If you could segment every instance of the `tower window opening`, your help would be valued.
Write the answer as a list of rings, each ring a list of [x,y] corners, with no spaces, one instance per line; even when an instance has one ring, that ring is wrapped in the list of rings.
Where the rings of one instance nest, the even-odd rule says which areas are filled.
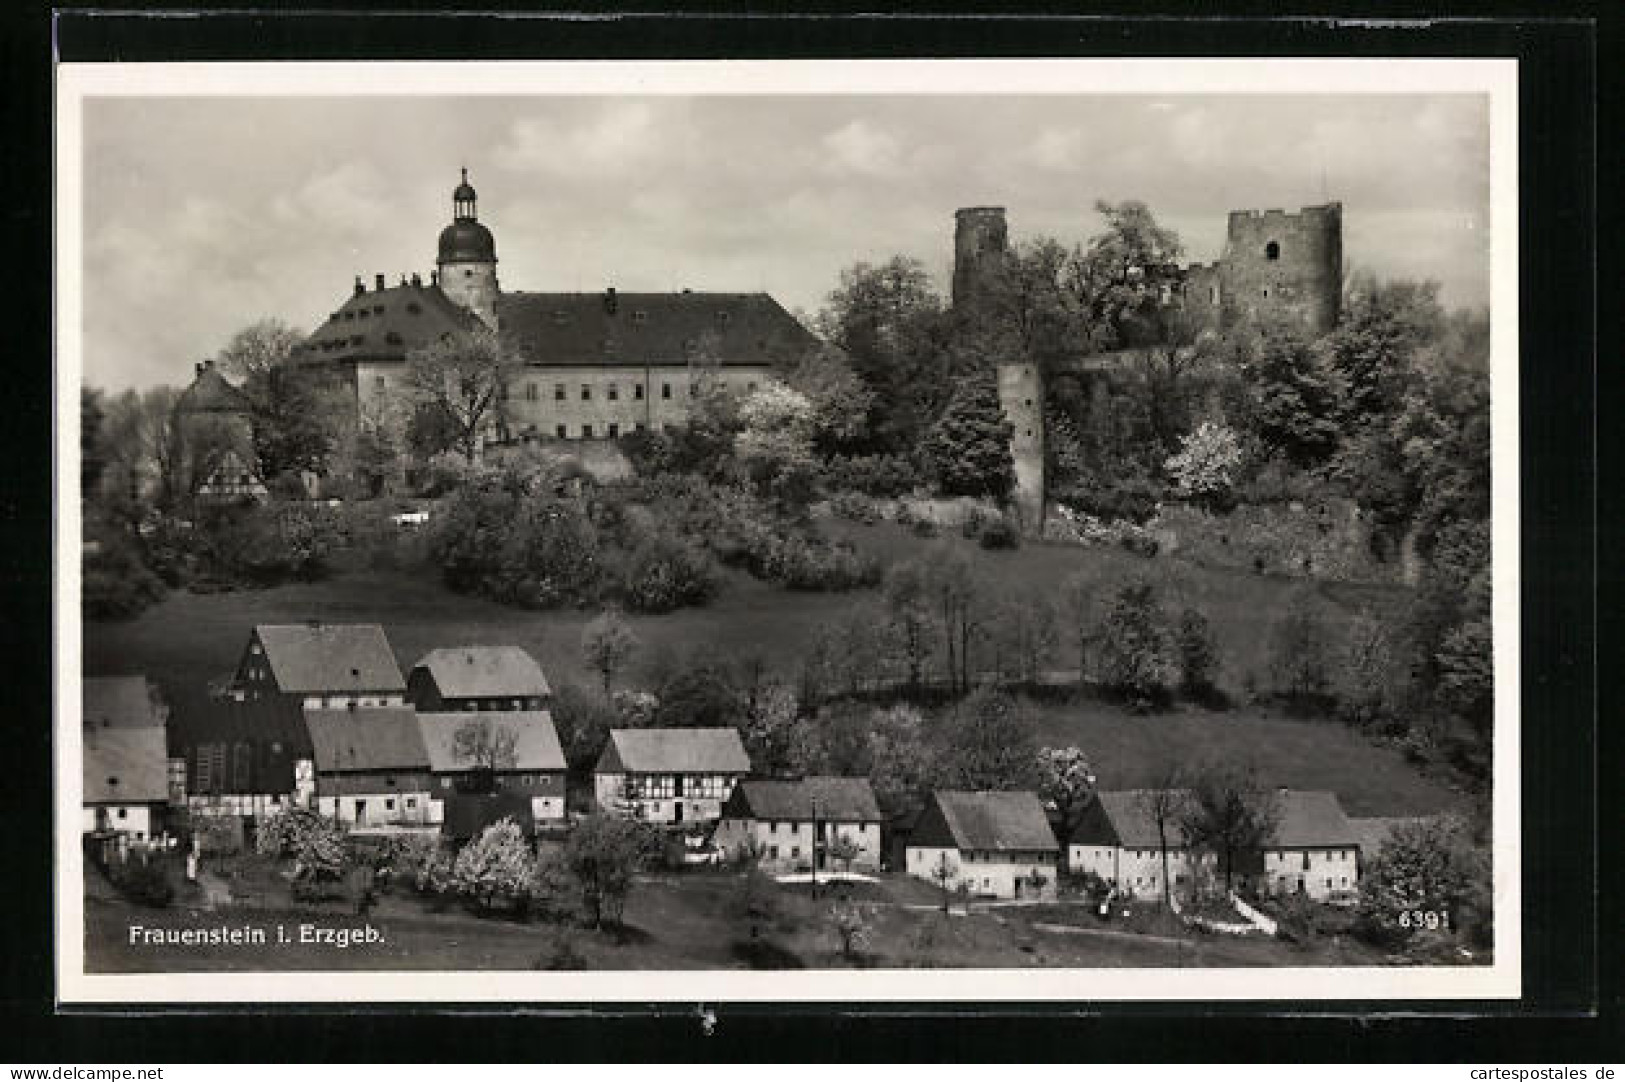
[[[472,269],[464,269],[464,277],[468,278],[472,277]]]
[[[1265,245],[1265,255],[1267,259],[1272,261],[1280,259],[1280,246],[1278,242],[1272,240]]]

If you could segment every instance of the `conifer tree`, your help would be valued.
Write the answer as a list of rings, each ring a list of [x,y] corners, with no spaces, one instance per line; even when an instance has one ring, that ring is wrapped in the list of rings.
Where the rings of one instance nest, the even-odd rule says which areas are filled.
[[[1010,449],[1013,427],[1004,415],[991,377],[969,377],[960,383],[946,409],[928,435],[922,448],[923,458],[937,478],[943,492],[950,495],[985,496],[1003,500],[1014,485],[1014,464]]]

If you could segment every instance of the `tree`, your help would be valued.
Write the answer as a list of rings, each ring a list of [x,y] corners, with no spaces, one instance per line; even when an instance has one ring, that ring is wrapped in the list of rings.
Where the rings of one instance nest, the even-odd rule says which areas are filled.
[[[1456,816],[1442,816],[1395,826],[1360,877],[1360,906],[1367,934],[1382,944],[1411,943],[1434,920],[1447,926],[1439,930],[1450,934],[1462,931],[1470,919],[1484,926],[1475,930],[1486,939],[1491,905],[1488,862],[1472,842],[1466,823]]]
[[[1468,722],[1480,734],[1487,734],[1493,721],[1494,692],[1493,625],[1489,619],[1475,618],[1460,624],[1445,635],[1438,652],[1439,679],[1438,692],[1440,700],[1448,709]]]
[[[1165,620],[1154,586],[1146,578],[1135,578],[1119,590],[1097,634],[1100,677],[1105,687],[1125,696],[1136,709],[1150,709],[1165,702],[1176,673],[1176,663],[1171,651]]]
[[[1318,347],[1293,326],[1266,327],[1260,341],[1257,359],[1247,374],[1253,387],[1255,420],[1258,433],[1266,445],[1278,450],[1299,467],[1312,467],[1328,461],[1337,450],[1342,433],[1339,422],[1343,393],[1339,376]]]
[[[855,904],[839,902],[831,906],[828,914],[832,929],[839,943],[842,957],[848,961],[855,959],[867,945],[872,935],[872,923],[863,908]]]
[[[940,854],[937,862],[930,870],[932,879],[938,883],[942,891],[942,910],[945,914],[949,912],[949,903],[952,887],[959,874],[958,862],[945,851]]]
[[[319,883],[333,883],[341,879],[350,861],[345,831],[340,824],[306,808],[292,808],[269,816],[260,823],[255,836],[255,849],[262,855],[293,859],[295,880]]]
[[[1186,607],[1180,614],[1175,628],[1174,643],[1178,655],[1182,686],[1187,694],[1200,697],[1211,695],[1215,688],[1215,677],[1219,664],[1218,650],[1209,622],[1204,614],[1192,607]]]
[[[407,384],[420,400],[420,409],[427,409],[452,437],[452,443],[470,463],[475,461],[487,431],[501,424],[502,395],[516,364],[495,332],[480,328],[451,334],[408,353]]]
[[[1272,634],[1272,666],[1277,689],[1291,701],[1303,708],[1323,705],[1332,688],[1333,674],[1332,648],[1325,622],[1300,599],[1277,623]]]
[[[88,499],[94,493],[106,464],[101,441],[101,432],[105,417],[102,391],[86,386],[81,388],[80,401],[80,487],[81,499]]]
[[[264,477],[276,477],[285,473],[326,473],[335,447],[336,437],[332,405],[317,386],[315,375],[283,364],[255,374],[249,387],[252,404],[251,421],[254,452]]]
[[[1197,769],[1190,778],[1189,795],[1179,819],[1180,826],[1192,853],[1208,852],[1216,858],[1227,892],[1233,889],[1236,876],[1244,859],[1260,854],[1273,834],[1279,815],[1273,793],[1262,786],[1250,766],[1211,762]]]
[[[930,589],[937,612],[937,626],[944,636],[947,670],[950,686],[961,691],[969,690],[972,671],[970,652],[974,640],[981,630],[982,618],[980,609],[984,587],[964,553],[953,547],[938,548],[930,567]]]
[[[740,429],[734,439],[734,453],[763,496],[772,498],[783,512],[797,513],[805,509],[813,494],[815,463],[813,452],[814,420],[813,406],[807,396],[776,380],[769,380],[745,398],[739,409]]]
[[[579,890],[585,916],[590,927],[597,928],[606,923],[618,924],[637,872],[643,863],[646,850],[642,826],[626,819],[596,812],[576,824],[565,843],[563,859]]]
[[[975,790],[1014,790],[1032,787],[1037,782],[1038,762],[1035,724],[1029,710],[1005,693],[989,687],[981,687],[974,691],[956,707],[948,723],[947,739],[942,751],[942,768],[951,787]]]
[[[917,708],[906,704],[873,711],[870,716],[867,750],[869,760],[868,775],[879,807],[886,818],[897,818],[918,810],[938,779],[938,763],[930,753],[924,719]]]
[[[216,367],[222,375],[240,386],[253,398],[256,392],[262,389],[271,373],[283,369],[293,352],[306,338],[303,332],[271,316],[260,320],[236,332],[214,358]]]
[[[783,916],[779,886],[757,865],[760,855],[753,844],[748,843],[742,854],[742,859],[747,866],[732,900],[734,916],[746,922],[750,941],[757,941]]]
[[[835,840],[828,845],[826,852],[829,859],[839,865],[842,871],[850,872],[852,864],[861,853],[861,849],[857,842],[849,835],[840,833]]]
[[[1393,717],[1404,695],[1404,675],[1396,657],[1388,630],[1382,622],[1367,614],[1362,614],[1349,622],[1345,632],[1335,678],[1335,690],[1341,715],[1347,720],[1357,725],[1379,725]]]
[[[807,719],[801,716],[795,695],[780,685],[770,685],[759,694],[747,713],[740,733],[755,772],[769,776],[803,774],[812,766],[818,751],[816,734]]]
[[[1091,238],[1086,247],[1075,253],[1063,277],[1064,287],[1070,292],[1083,320],[1091,345],[1098,351],[1140,345],[1158,339],[1158,319],[1166,301],[1165,286],[1171,289],[1183,248],[1176,233],[1159,225],[1150,209],[1142,202],[1130,200],[1115,204],[1099,200],[1095,209],[1105,219],[1105,230]]]
[[[888,616],[895,633],[894,639],[906,668],[908,687],[916,693],[921,687],[924,670],[931,653],[929,641],[932,628],[932,610],[931,606],[932,576],[928,565],[919,558],[894,562],[887,570],[883,585],[883,590]]]
[[[1091,645],[1095,638],[1096,628],[1094,581],[1086,574],[1079,572],[1069,577],[1061,586],[1061,611],[1076,640],[1080,683],[1086,676]]]
[[[1038,794],[1045,803],[1056,810],[1060,824],[1059,839],[1063,853],[1069,852],[1070,840],[1084,813],[1094,802],[1096,794],[1096,777],[1086,753],[1074,746],[1060,747],[1045,747],[1038,751]]]
[[[1382,282],[1368,275],[1356,275],[1348,286],[1339,322],[1329,341],[1332,361],[1341,375],[1345,393],[1342,413],[1349,430],[1393,414],[1413,377],[1417,351],[1439,340],[1444,330],[1444,313],[1438,301],[1439,283],[1404,280]]]
[[[537,872],[536,857],[521,828],[512,818],[504,818],[485,828],[458,853],[452,868],[452,885],[458,893],[471,900],[481,909],[489,911],[504,903],[524,906]]]
[[[1221,506],[1232,490],[1235,472],[1244,458],[1240,441],[1235,431],[1223,424],[1205,421],[1182,440],[1179,451],[1167,459],[1165,467],[1174,480],[1180,494],[1208,507]]]
[[[1156,827],[1161,865],[1161,881],[1165,908],[1172,910],[1172,887],[1170,871],[1169,844],[1187,813],[1187,796],[1183,767],[1170,756],[1159,765],[1153,784],[1139,793],[1138,800],[1141,811]]]
[[[1054,651],[1058,634],[1058,617],[1056,608],[1040,590],[1026,590],[994,604],[988,637],[995,652],[995,669],[1002,677],[1006,672],[1013,673],[1016,679],[1036,686]]]
[[[458,761],[470,763],[477,771],[491,773],[514,769],[517,764],[518,732],[487,714],[482,713],[471,717],[461,723],[453,734],[453,752]]]
[[[611,609],[601,613],[584,627],[581,638],[582,655],[586,664],[600,674],[606,698],[610,696],[613,677],[636,650],[639,639],[618,613]]]
[[[964,378],[956,388],[947,408],[927,435],[920,449],[921,457],[933,473],[943,493],[1005,500],[1014,485],[1014,461],[1009,447],[1014,428],[1006,418],[999,402],[996,387],[990,375]]]
[[[807,353],[785,377],[787,385],[803,395],[810,404],[813,449],[823,456],[863,449],[868,435],[868,420],[875,401],[875,394],[853,369],[850,359],[838,346],[827,346]]]

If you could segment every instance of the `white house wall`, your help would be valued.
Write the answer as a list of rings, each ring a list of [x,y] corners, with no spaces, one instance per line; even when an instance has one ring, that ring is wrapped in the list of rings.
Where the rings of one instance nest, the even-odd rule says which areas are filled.
[[[1344,848],[1273,850],[1265,852],[1265,888],[1268,893],[1280,895],[1302,892],[1320,902],[1338,894],[1358,890],[1358,847],[1352,844]]]
[[[1026,882],[1035,872],[1046,881],[1038,893],[1041,897],[1053,897],[1056,890],[1058,854],[1047,862],[1034,859],[1014,860],[999,854],[988,860],[971,860],[960,850],[935,847],[909,847],[905,850],[906,871],[912,876],[940,885],[934,874],[945,854],[955,873],[948,885],[950,890],[956,890],[963,884],[972,895],[1011,899],[1018,897],[1017,882],[1022,880],[1021,897],[1032,897],[1032,889]]]
[[[713,838],[727,859],[734,859],[749,842],[754,842],[761,856],[759,862],[765,870],[780,872],[797,871],[803,866],[810,867],[813,853],[813,831],[811,821],[740,819],[722,819]],[[873,870],[879,867],[881,845],[879,824],[833,823],[820,821],[825,851],[839,839],[850,839],[859,851],[852,862],[852,870]],[[827,858],[825,867],[830,870],[845,870],[839,862]]]

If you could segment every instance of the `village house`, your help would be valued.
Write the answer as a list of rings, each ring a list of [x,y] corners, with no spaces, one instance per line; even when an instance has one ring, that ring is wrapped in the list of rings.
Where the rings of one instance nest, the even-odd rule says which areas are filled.
[[[320,813],[354,828],[437,825],[444,815],[441,801],[436,797],[428,755],[414,709],[398,706],[305,709],[304,715],[314,753],[317,806]]]
[[[192,815],[266,816],[292,806],[307,806],[315,799],[313,750],[301,706],[283,695],[241,700],[199,688],[182,690],[176,697],[170,716],[169,734],[172,763],[179,767],[180,793],[177,803],[183,803]]]
[[[306,709],[402,706],[406,685],[382,628],[376,624],[328,624],[310,620],[303,624],[257,625],[251,633],[231,686],[233,696],[247,701],[273,695],[286,696]]]
[[[715,822],[738,781],[751,772],[751,763],[736,730],[729,728],[697,728],[689,729],[613,729],[595,767],[594,793],[600,808],[656,823],[681,824]]]
[[[1305,894],[1316,901],[1351,902],[1358,888],[1360,836],[1344,812],[1336,794],[1328,791],[1282,790],[1277,793],[1277,823],[1263,855],[1261,887],[1264,892],[1272,895]]]
[[[565,811],[566,760],[550,713],[540,710],[523,710],[492,715],[463,712],[418,712],[417,721],[433,778],[435,798],[448,803],[454,795],[504,793],[525,798],[531,820],[542,823],[563,821]]]
[[[1160,833],[1149,803],[1153,794],[1148,790],[1099,792],[1073,833],[1068,849],[1068,869],[1075,874],[1094,874],[1108,884],[1134,897],[1162,896],[1164,870],[1162,848],[1165,833],[1167,848],[1167,872],[1173,893],[1186,897],[1196,888],[1198,880],[1211,875],[1215,863],[1212,854],[1191,854],[1180,824],[1177,803]]]
[[[760,865],[769,871],[833,870],[877,871],[880,863],[882,816],[867,778],[831,777],[807,777],[793,780],[761,779],[740,781],[724,804],[713,840],[727,859],[755,850]],[[851,854],[849,860],[839,857],[844,848]]]
[[[407,679],[407,699],[422,712],[544,710],[552,697],[549,685],[536,659],[518,646],[506,645],[432,649],[412,667]]]
[[[1303,893],[1318,901],[1346,900],[1357,890],[1360,837],[1332,792],[1280,789],[1275,794],[1272,812],[1275,822],[1269,841],[1260,851],[1243,854],[1238,861],[1241,881],[1269,895]],[[1069,868],[1078,873],[1092,872],[1120,891],[1147,899],[1162,894],[1163,861],[1157,826],[1147,806],[1148,791],[1101,792],[1073,835],[1068,854]],[[1167,825],[1168,871],[1174,892],[1184,896],[1219,873],[1214,853],[1191,853],[1176,813]]]
[[[157,837],[164,831],[164,815],[169,799],[168,764],[165,730],[157,727],[102,727],[87,725],[82,728],[83,832],[101,835],[122,834],[139,841]]]
[[[964,791],[936,791],[916,823],[904,852],[907,874],[977,896],[1005,899],[1055,897],[1061,851],[1038,797],[1032,792]]]

